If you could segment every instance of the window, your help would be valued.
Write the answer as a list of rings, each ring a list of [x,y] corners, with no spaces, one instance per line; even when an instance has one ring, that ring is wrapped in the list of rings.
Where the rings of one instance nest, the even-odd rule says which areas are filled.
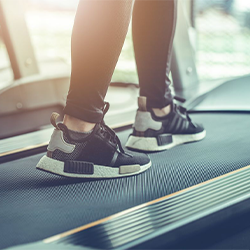
[[[196,58],[198,73],[201,80],[210,80],[214,79],[232,77],[244,75],[250,73],[250,5],[250,1],[242,0],[212,0],[208,1],[200,0],[194,0],[195,26],[197,33],[197,37]]]

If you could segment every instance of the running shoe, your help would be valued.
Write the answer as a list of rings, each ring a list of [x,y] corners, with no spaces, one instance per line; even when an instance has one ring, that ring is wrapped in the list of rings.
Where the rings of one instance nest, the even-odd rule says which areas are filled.
[[[43,156],[37,165],[37,169],[45,171],[62,176],[76,178],[113,178],[130,176],[142,173],[151,167],[151,162],[148,156],[143,153],[131,153],[125,152],[118,137],[113,130],[106,125],[103,120],[101,122],[96,124],[92,132],[84,138],[80,139],[72,138],[69,129],[62,123],[57,123],[56,120],[59,115],[54,112],[51,117],[51,123],[55,128],[48,146],[47,155]],[[109,108],[109,104],[105,102],[105,106],[103,110],[105,115]]]
[[[138,97],[138,104],[139,108],[136,115],[135,122],[133,126],[133,133],[130,135],[126,145],[127,148],[136,150],[149,152],[150,151],[160,151],[169,149],[181,144],[198,141],[202,140],[206,136],[206,132],[202,125],[193,122],[189,116],[186,109],[183,107],[178,105],[173,101],[171,104],[171,112],[167,115],[163,117],[157,117],[152,109],[147,109],[146,104],[146,97]],[[177,98],[175,99],[181,100],[181,98]]]

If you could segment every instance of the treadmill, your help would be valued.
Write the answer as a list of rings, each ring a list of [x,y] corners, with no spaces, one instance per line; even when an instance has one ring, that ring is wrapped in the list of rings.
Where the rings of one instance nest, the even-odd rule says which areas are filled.
[[[216,110],[216,97],[219,92],[223,93],[232,85],[241,90],[250,91],[250,76],[225,83],[211,92],[197,105],[191,110],[191,117],[205,125],[207,132],[207,136],[202,142],[180,145],[168,151],[151,153],[152,167],[144,173],[136,176],[115,179],[101,180],[69,179],[39,171],[34,168],[46,149],[42,146],[39,153],[31,148],[23,149],[22,155],[18,152],[10,153],[14,159],[0,157],[3,162],[0,166],[1,219],[0,228],[1,233],[0,248],[4,248],[20,245],[12,249],[149,249],[222,249],[229,248],[242,249],[250,246],[250,181],[250,151],[249,129],[250,119],[249,111],[239,111],[228,109],[227,105],[231,105],[230,91],[223,110]],[[131,127],[119,128],[118,135],[124,144],[131,131]],[[19,136],[23,139],[31,137],[33,133]],[[7,143],[12,138],[1,140]],[[210,102],[214,105],[207,109]]]
[[[11,131],[15,136],[4,136],[3,131],[18,126],[10,126],[22,115],[28,120],[36,116],[39,111],[44,118],[52,109],[61,112],[62,106],[62,98],[54,99],[47,105],[2,114],[0,109],[1,128],[0,153],[0,249],[151,249],[245,249],[250,247],[250,137],[249,133],[250,117],[250,101],[248,97],[250,92],[249,76],[215,82],[209,86],[194,81],[196,77],[194,61],[188,62],[193,68],[191,76],[180,73],[187,62],[181,59],[176,48],[174,52],[172,73],[175,84],[175,93],[189,100],[183,105],[188,109],[192,119],[205,125],[208,135],[203,141],[181,145],[168,151],[149,153],[153,166],[147,171],[137,176],[103,180],[77,179],[66,178],[35,170],[36,164],[45,153],[52,128],[35,120],[35,127],[24,130],[28,125],[24,123],[19,130]],[[115,129],[123,145],[132,130],[133,119],[136,109],[135,97],[138,93],[138,88],[132,84],[113,83],[110,87],[108,97],[111,103],[111,109],[106,122]],[[59,87],[49,79],[40,78],[35,79],[22,79],[17,81],[9,88],[0,93],[0,108],[4,103],[13,108],[12,100],[7,97],[21,89],[26,89],[23,99],[29,104],[32,91],[37,82],[43,82],[56,88],[66,90],[67,77],[60,76],[59,78],[64,87]],[[129,108],[122,110],[124,103],[116,103],[115,98],[119,92]],[[178,45],[178,33],[175,46]]]

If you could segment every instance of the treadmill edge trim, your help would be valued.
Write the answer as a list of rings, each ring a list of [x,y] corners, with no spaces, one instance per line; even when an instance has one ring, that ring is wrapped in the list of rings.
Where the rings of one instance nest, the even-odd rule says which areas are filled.
[[[115,214],[99,220],[93,222],[82,226],[51,237],[47,238],[42,241],[45,243],[51,243],[71,235],[73,235],[77,233],[93,227],[112,220],[113,219],[118,218],[122,216],[133,212],[149,206],[155,204],[159,203],[168,199],[196,188],[213,182],[221,179],[225,177],[230,176],[241,171],[245,170],[250,169],[250,165],[245,167],[241,168],[223,175],[217,177],[187,188],[171,194],[162,197],[145,203],[131,208]]]

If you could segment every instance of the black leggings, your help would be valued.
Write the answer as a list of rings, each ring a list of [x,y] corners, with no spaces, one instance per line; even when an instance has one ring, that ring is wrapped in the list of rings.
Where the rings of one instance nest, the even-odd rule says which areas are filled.
[[[172,102],[172,96],[169,88],[170,82],[169,78],[171,53],[176,23],[176,0],[80,0],[75,20],[72,37],[72,70],[70,88],[64,113],[82,120],[93,123],[100,122],[102,115],[102,109],[104,105],[104,99],[123,45],[127,32],[130,20],[132,15],[133,39],[137,69],[139,78],[140,90],[140,95],[147,97],[147,106],[151,108],[163,108]]]

